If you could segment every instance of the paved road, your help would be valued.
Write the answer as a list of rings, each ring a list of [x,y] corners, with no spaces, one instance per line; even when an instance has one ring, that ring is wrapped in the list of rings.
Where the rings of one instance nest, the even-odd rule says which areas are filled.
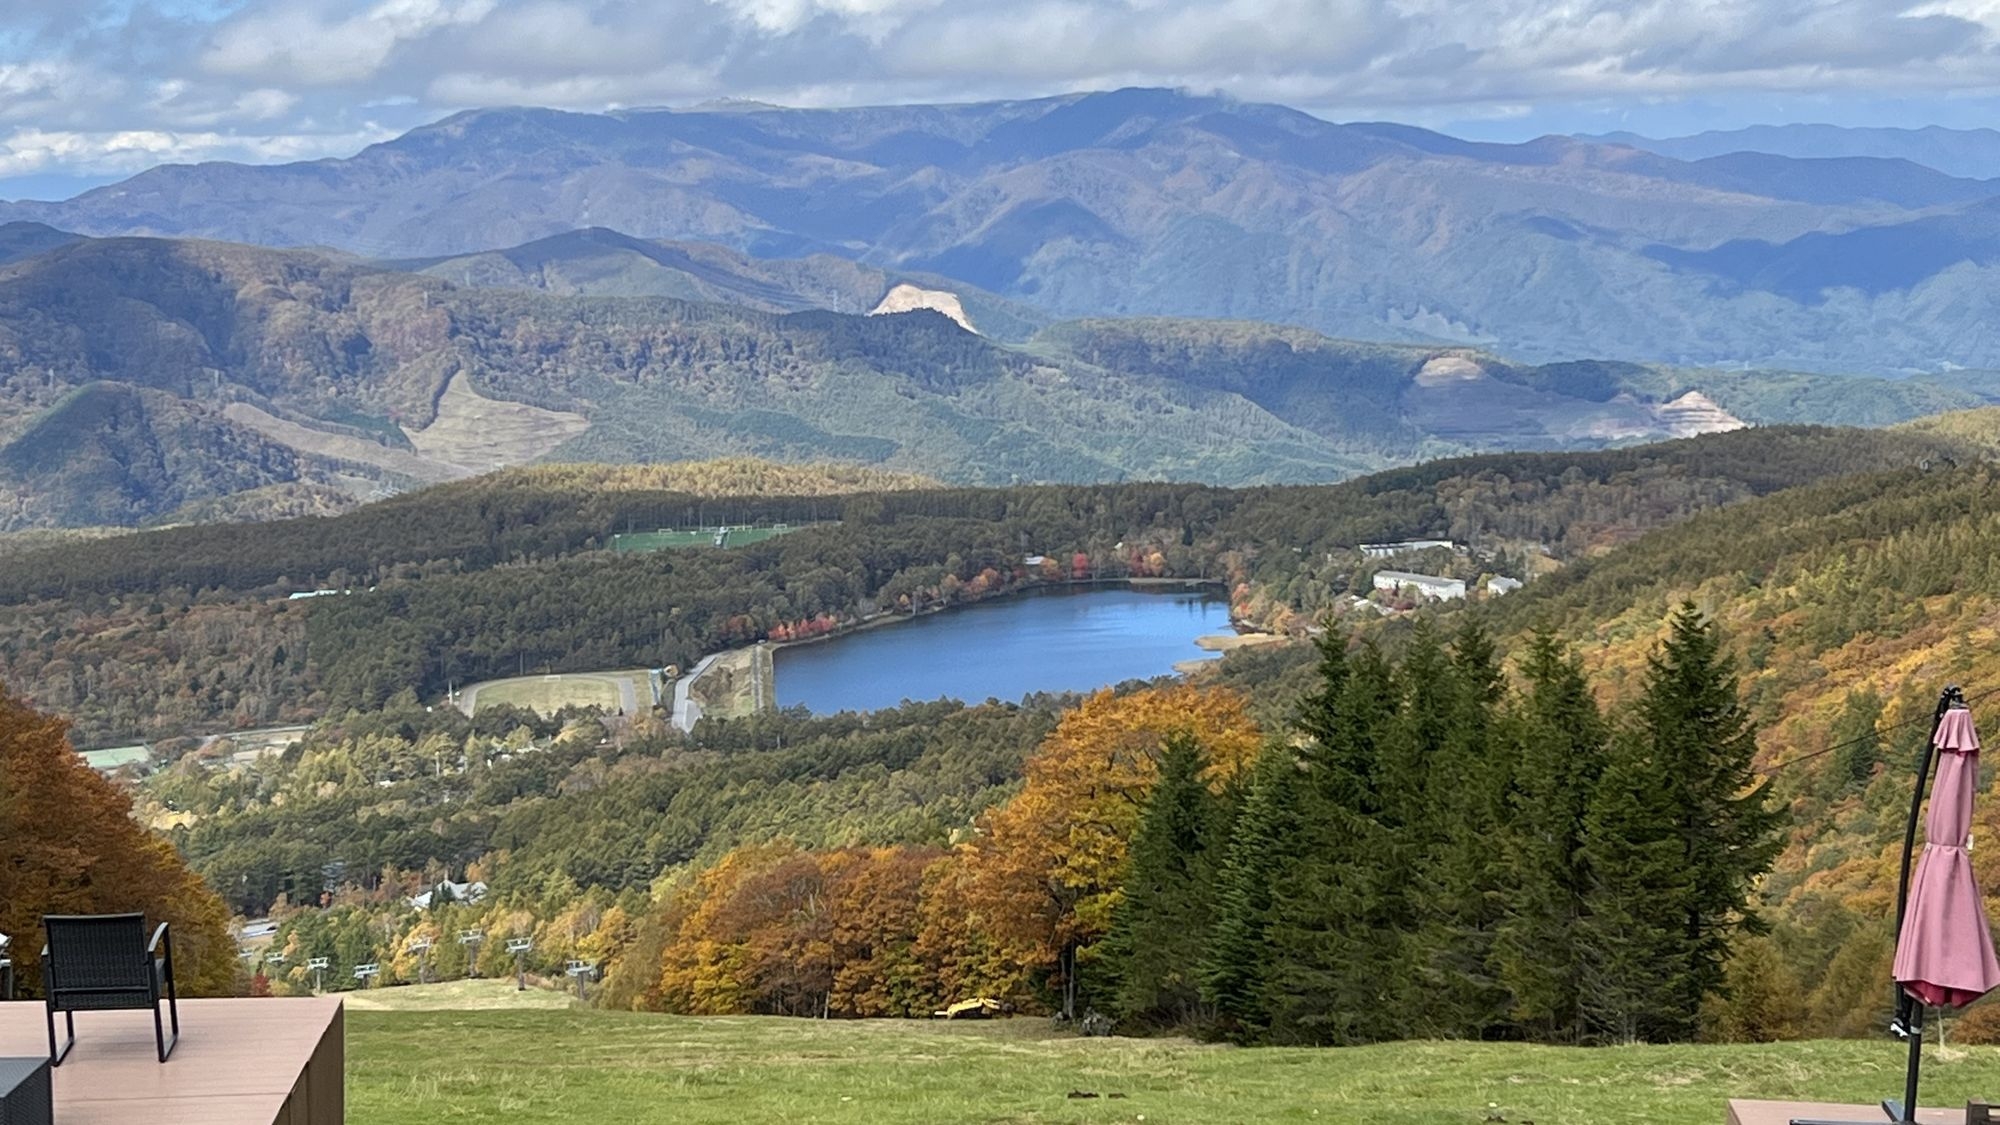
[[[695,680],[705,673],[721,653],[705,656],[683,677],[675,684],[673,697],[672,722],[675,727],[684,732],[691,732],[701,716],[700,705],[691,698],[690,693]]]

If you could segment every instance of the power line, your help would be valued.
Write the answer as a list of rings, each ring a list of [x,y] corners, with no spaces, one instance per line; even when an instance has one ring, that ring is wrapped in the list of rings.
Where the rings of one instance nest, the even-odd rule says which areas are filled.
[[[1770,777],[1785,769],[1874,739],[1879,739],[1906,728],[1930,722],[1933,716],[1918,715],[1904,721],[1880,728],[1870,733],[1777,763],[1753,771],[1760,776]],[[2000,686],[1964,698],[1967,705],[2000,693]]]

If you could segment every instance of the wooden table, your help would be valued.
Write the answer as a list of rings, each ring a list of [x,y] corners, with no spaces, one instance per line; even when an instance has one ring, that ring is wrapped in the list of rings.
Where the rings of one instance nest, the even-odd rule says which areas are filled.
[[[144,1011],[77,1012],[75,1047],[52,1075],[57,1125],[344,1125],[344,1015],[338,997],[292,999],[197,999],[180,1001],[181,1037],[168,1063],[157,1062],[151,1013]],[[0,1003],[0,1056],[46,1056],[49,1047],[41,1002]]]

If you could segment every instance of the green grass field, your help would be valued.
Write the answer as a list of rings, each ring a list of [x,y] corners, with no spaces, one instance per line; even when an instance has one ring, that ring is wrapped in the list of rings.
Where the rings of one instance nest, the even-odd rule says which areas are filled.
[[[611,546],[615,551],[640,552],[677,548],[714,546],[719,526],[689,529],[669,529],[613,535]],[[765,527],[731,527],[723,543],[724,547],[741,547],[764,541],[800,529],[792,524]]]
[[[349,1012],[372,1011],[406,1012],[411,1011],[564,1010],[576,1007],[579,1003],[572,994],[539,987],[518,991],[512,976],[504,979],[480,978],[395,987],[373,988],[341,994]]]
[[[670,1017],[579,1010],[565,1011],[354,1012],[347,1021],[350,1119],[372,1125],[425,1125],[445,1121],[677,1123],[833,1123],[911,1125],[957,1122],[1146,1122],[1151,1125],[1281,1122],[1384,1125],[1718,1125],[1730,1096],[1870,1102],[1901,1089],[1903,1050],[1892,1041],[1581,1049],[1428,1042],[1333,1050],[1225,1048],[1178,1040],[1076,1039],[1035,1018],[971,1023]],[[1926,1104],[1951,1105],[2000,1091],[2000,1048],[1966,1048],[1931,1054],[1924,1087]]]
[[[505,704],[536,710],[549,715],[567,705],[602,708],[609,713],[615,713],[621,707],[621,694],[615,677],[607,675],[553,675],[521,678],[478,685],[474,701],[474,710]]]

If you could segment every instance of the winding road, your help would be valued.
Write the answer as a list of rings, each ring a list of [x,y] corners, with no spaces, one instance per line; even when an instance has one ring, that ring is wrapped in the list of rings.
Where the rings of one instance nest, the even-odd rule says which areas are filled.
[[[701,706],[691,698],[691,689],[695,681],[723,654],[717,653],[704,657],[683,677],[675,683],[671,721],[675,728],[685,732],[691,732],[701,716]]]

